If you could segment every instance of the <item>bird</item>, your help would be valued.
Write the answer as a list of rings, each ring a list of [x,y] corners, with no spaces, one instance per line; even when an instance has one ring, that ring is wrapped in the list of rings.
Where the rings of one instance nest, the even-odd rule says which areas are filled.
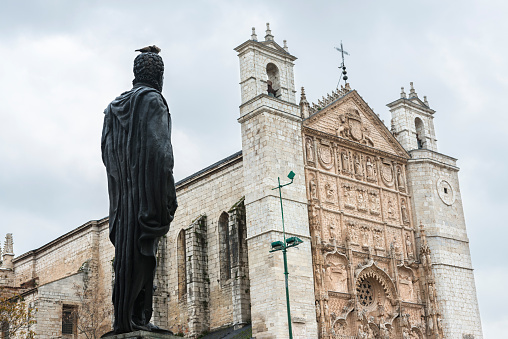
[[[151,45],[153,46],[148,46],[140,49],[134,50],[139,52],[144,53],[150,52],[158,54],[161,50],[160,48],[155,45]]]

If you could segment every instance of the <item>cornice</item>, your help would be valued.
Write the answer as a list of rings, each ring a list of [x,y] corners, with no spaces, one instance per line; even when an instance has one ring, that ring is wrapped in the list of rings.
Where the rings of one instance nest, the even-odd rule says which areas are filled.
[[[294,56],[285,51],[274,41],[272,42],[280,48],[276,49],[267,46],[261,42],[256,41],[252,40],[248,40],[233,49],[238,53],[239,56],[246,52],[249,47],[253,49],[258,49],[264,52],[271,54],[275,54],[282,58],[286,58],[292,61],[298,60],[296,59],[298,58]]]
[[[411,106],[416,109],[420,110],[429,114],[432,116],[435,112],[435,110],[429,108],[415,103],[410,99],[404,98],[400,98],[386,105],[386,106],[390,108],[391,109],[399,105],[406,105],[404,104]]]

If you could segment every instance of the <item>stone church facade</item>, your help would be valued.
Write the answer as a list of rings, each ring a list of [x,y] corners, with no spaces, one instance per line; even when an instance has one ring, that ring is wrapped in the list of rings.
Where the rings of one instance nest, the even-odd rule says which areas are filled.
[[[268,27],[264,39],[259,41],[254,30],[250,39],[235,48],[240,61],[241,105],[239,119],[242,133],[242,150],[180,181],[177,185],[179,207],[169,233],[160,240],[153,321],[156,325],[193,337],[222,328],[240,328],[251,324],[254,338],[288,338],[288,331],[282,253],[271,251],[271,242],[283,240],[279,195],[273,188],[291,171],[297,173],[294,182],[282,191],[287,236],[296,236],[304,241],[300,246],[288,250],[289,284],[293,333],[295,338],[483,338],[458,179],[456,159],[438,152],[433,120],[434,114],[426,99],[421,100],[412,86],[407,95],[403,89],[398,99],[388,104],[392,117],[391,129],[387,128],[358,93],[347,84],[311,105],[307,100],[303,88],[297,105],[293,68],[296,57],[290,54],[285,41],[281,48]],[[38,308],[36,330],[41,338],[81,338],[78,332],[62,333],[62,317],[69,308],[80,309],[82,301],[74,294],[75,286],[86,287],[92,280],[98,293],[109,301],[111,294],[113,248],[108,239],[108,222],[106,218],[88,223],[35,250],[14,258],[11,234],[5,246],[0,274],[0,285],[19,288],[28,301]]]

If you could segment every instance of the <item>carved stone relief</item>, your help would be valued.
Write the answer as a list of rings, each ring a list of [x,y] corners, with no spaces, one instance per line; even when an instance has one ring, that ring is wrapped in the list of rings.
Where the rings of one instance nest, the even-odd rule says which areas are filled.
[[[356,209],[356,192],[353,185],[349,183],[345,183],[343,184],[344,192],[344,207],[350,209]]]
[[[314,143],[312,138],[310,137],[306,137],[305,142],[306,156],[307,164],[315,166],[315,160]]]
[[[377,180],[377,172],[374,161],[373,162],[372,157],[368,156],[366,158],[366,177],[367,181],[372,182],[376,182]]]
[[[405,179],[402,166],[398,165],[396,168],[397,183],[399,191],[406,192],[406,186]]]
[[[396,258],[400,259],[403,255],[402,247],[399,238],[396,236],[395,235],[391,243],[391,249],[392,247],[396,257]]]
[[[404,224],[409,224],[410,221],[409,218],[408,210],[406,201],[403,197],[401,200],[401,214],[402,220]]]
[[[346,150],[342,150],[341,153],[341,165],[342,171],[344,174],[348,174],[351,172],[350,165],[350,156],[348,151]]]
[[[381,214],[380,213],[380,203],[379,192],[377,191],[372,190],[368,192],[369,200],[369,210],[370,214],[377,215]]]
[[[338,199],[337,188],[336,179],[333,177],[328,176],[324,175],[320,175],[321,192],[320,197],[321,195],[321,201],[323,201],[332,204],[337,204],[337,197]]]
[[[381,159],[381,177],[384,184],[388,187],[392,187],[394,184],[394,177],[393,168],[391,162],[387,161],[388,160]]]
[[[334,164],[334,159],[332,147],[329,143],[329,142],[322,140],[320,140],[317,147],[319,162],[322,167],[327,170],[329,170],[333,168]]]
[[[363,159],[363,155],[357,154],[355,154],[354,157],[354,173],[356,178],[360,180],[363,179],[363,163],[362,165]]]
[[[365,144],[370,146],[374,146],[373,140],[370,136],[370,132],[368,128],[363,124],[362,119],[358,110],[354,107],[349,107],[346,112],[340,115],[338,121],[338,126],[336,129],[337,136],[348,139]]]
[[[398,275],[400,291],[400,295],[403,300],[411,302],[416,302],[416,290],[415,292],[416,283],[412,272],[408,269],[399,269]]]
[[[360,186],[359,185],[356,189],[357,193],[357,208],[359,211],[366,212],[368,211],[368,201],[367,190],[364,188]]]
[[[315,231],[319,229],[320,222],[319,217],[319,212],[317,207],[316,204],[312,204],[308,206],[309,212],[309,221],[311,230]],[[312,232],[316,235],[316,232]]]
[[[326,256],[325,262],[324,275],[325,286],[326,290],[331,291],[347,293],[348,292],[347,283],[347,265],[344,258],[336,254],[332,254]]]
[[[309,181],[308,185],[310,194],[310,200],[318,200],[317,191],[317,185],[316,178],[315,174],[311,174],[313,173],[309,174]]]
[[[347,229],[348,234],[347,232],[348,237],[352,244],[359,245],[359,232],[357,223],[353,220],[349,219],[345,222]]]
[[[414,260],[414,256],[413,245],[409,234],[406,234],[405,244],[406,246],[407,258],[411,260]]]
[[[385,220],[392,221],[398,220],[399,214],[398,201],[397,196],[393,193],[384,191],[383,194],[383,206],[384,216]]]
[[[364,247],[368,247],[371,245],[370,236],[370,227],[367,225],[361,225],[360,228],[362,236],[362,246]]]
[[[340,228],[340,216],[337,214],[329,212],[323,212],[324,214],[324,224],[325,228],[323,233],[324,233],[326,239],[324,240],[328,240],[330,243],[331,241],[329,240],[333,239],[339,240],[340,238],[341,233]]]
[[[373,233],[374,245],[375,249],[382,250],[385,248],[384,244],[383,229],[379,227],[377,227],[373,229]]]

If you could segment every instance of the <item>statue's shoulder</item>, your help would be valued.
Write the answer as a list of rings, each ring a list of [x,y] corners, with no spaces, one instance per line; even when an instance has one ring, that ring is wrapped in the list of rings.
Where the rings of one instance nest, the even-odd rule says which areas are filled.
[[[151,87],[146,87],[142,86],[144,87],[140,87],[140,90],[138,94],[143,96],[143,100],[149,101],[164,107],[168,110],[168,106],[166,101],[161,92]]]

